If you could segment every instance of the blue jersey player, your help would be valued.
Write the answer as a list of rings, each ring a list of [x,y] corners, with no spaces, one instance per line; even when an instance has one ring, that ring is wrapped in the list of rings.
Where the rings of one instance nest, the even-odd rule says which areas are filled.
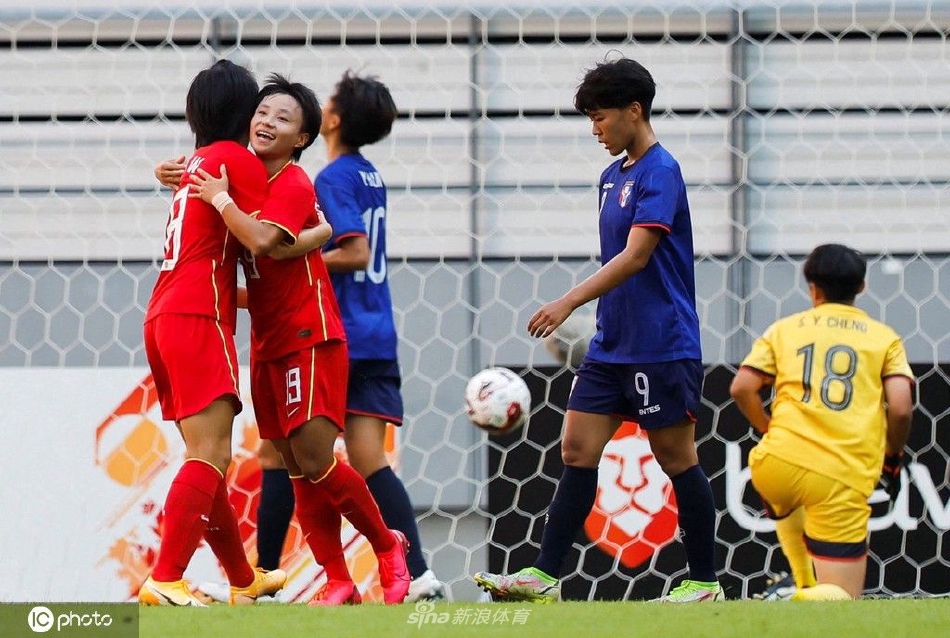
[[[679,510],[679,519],[690,577],[659,600],[676,603],[722,600],[724,596],[715,571],[715,508],[710,484],[699,464],[694,437],[703,378],[698,317],[695,308],[694,258],[691,225],[685,185],[678,163],[658,142],[649,119],[656,86],[648,70],[632,59],[621,59],[600,64],[587,72],[575,95],[575,107],[592,121],[592,132],[611,155],[622,155],[602,173],[599,185],[599,227],[602,267],[559,299],[543,305],[530,319],[527,330],[534,337],[548,337],[577,307],[597,298],[597,332],[577,373],[567,406],[561,448],[564,470],[548,512],[539,555],[533,565],[511,575],[478,572],[474,580],[497,599],[554,602],[560,597],[559,577],[566,557],[596,498],[598,464],[605,447],[624,419],[636,421],[647,434],[653,454],[672,483]]]
[[[341,310],[349,348],[350,365],[344,435],[349,462],[364,477],[388,525],[405,533],[410,542],[409,565],[412,581],[406,602],[443,597],[444,588],[426,564],[411,503],[405,488],[390,466],[384,448],[387,423],[402,424],[401,376],[397,356],[397,336],[389,287],[386,249],[387,189],[375,166],[361,154],[360,147],[378,142],[389,134],[398,111],[387,87],[376,79],[345,72],[325,106],[321,135],[327,144],[328,162],[314,181],[318,200],[334,232],[323,254]]]
[[[376,79],[346,72],[336,86],[334,93],[324,105],[320,133],[327,146],[328,163],[319,173],[314,184],[320,208],[334,230],[331,239],[324,245],[323,254],[343,320],[349,353],[349,372],[344,436],[349,464],[365,479],[387,525],[404,533],[410,544],[407,562],[412,579],[405,603],[444,598],[445,588],[425,562],[412,504],[405,488],[390,466],[385,453],[386,423],[402,424],[401,376],[397,356],[397,336],[388,281],[386,250],[387,192],[385,184],[374,165],[360,153],[360,148],[386,138],[398,113],[388,88]],[[282,459],[272,445],[262,444],[259,455],[263,471],[257,539],[261,565],[278,565],[295,498]],[[321,605],[347,605],[350,589],[334,587],[335,578],[326,565],[329,580]],[[286,254],[293,256],[313,249],[321,244],[306,229]]]

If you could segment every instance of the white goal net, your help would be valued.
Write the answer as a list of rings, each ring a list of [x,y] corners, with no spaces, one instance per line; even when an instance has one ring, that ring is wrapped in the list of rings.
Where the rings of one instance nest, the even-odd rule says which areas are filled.
[[[389,256],[407,414],[395,446],[399,470],[415,505],[427,556],[455,600],[476,600],[473,571],[519,569],[535,558],[545,509],[561,471],[557,437],[572,373],[524,329],[531,313],[597,268],[596,180],[609,159],[573,106],[574,89],[587,68],[618,52],[643,62],[659,83],[652,121],[661,141],[679,159],[688,185],[697,251],[696,269],[706,381],[698,429],[700,457],[717,498],[719,575],[730,597],[746,597],[761,589],[768,574],[787,568],[770,525],[748,483],[746,456],[755,440],[728,395],[728,382],[752,341],[773,319],[808,306],[798,267],[813,246],[830,241],[851,244],[869,257],[868,287],[857,304],[901,333],[920,383],[904,489],[892,509],[875,494],[867,593],[875,595],[944,595],[950,592],[950,429],[950,177],[950,1],[786,2],[782,0],[707,2],[664,0],[650,3],[398,1],[387,2],[171,1],[94,3],[55,1],[39,3],[0,2],[0,426],[0,500],[7,510],[0,528],[0,572],[30,575],[0,585],[0,600],[67,600],[88,594],[89,573],[95,572],[95,598],[127,600],[153,560],[160,501],[182,449],[151,403],[140,325],[161,257],[167,197],[151,175],[155,162],[187,153],[193,142],[184,119],[185,92],[194,74],[221,56],[246,64],[260,79],[275,71],[310,85],[323,101],[346,68],[378,76],[391,88],[400,113],[390,138],[365,150],[389,186]],[[632,423],[618,432],[601,467],[597,505],[574,548],[562,592],[573,600],[657,597],[685,573],[669,488]],[[505,438],[489,438],[466,421],[461,398],[468,377],[488,365],[508,366],[527,379],[534,401],[529,426]],[[247,538],[254,533],[254,422],[239,419],[233,482]],[[314,176],[326,161],[320,141],[303,156],[303,167]],[[243,364],[247,365],[247,318],[237,328]],[[221,577],[207,561],[195,577]]]

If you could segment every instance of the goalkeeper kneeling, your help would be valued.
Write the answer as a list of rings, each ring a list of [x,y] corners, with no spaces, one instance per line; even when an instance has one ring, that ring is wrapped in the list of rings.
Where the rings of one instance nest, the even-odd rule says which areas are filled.
[[[813,308],[776,321],[756,340],[732,382],[731,393],[742,413],[764,437],[748,456],[752,482],[776,523],[776,531],[798,587],[791,600],[831,600],[859,598],[863,592],[867,565],[868,527],[871,509],[867,501],[879,479],[892,500],[900,490],[900,469],[912,419],[914,379],[902,341],[895,331],[854,306],[855,298],[865,287],[866,261],[860,253],[845,246],[830,243],[813,249],[803,268]],[[770,414],[765,411],[761,390],[770,385],[775,388]]]

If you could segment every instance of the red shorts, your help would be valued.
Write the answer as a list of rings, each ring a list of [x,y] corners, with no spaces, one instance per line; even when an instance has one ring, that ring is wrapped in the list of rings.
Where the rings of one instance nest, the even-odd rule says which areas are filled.
[[[143,325],[146,355],[152,372],[164,419],[177,422],[200,412],[216,400],[226,396],[233,402],[236,413],[240,413],[242,406],[239,393],[238,362],[232,328],[208,317],[197,315],[167,313],[159,315]]]
[[[342,431],[345,419],[348,369],[348,355],[345,341],[328,341],[274,360],[251,362],[251,392],[260,436],[264,439],[286,439],[296,429],[316,417],[326,417]]]

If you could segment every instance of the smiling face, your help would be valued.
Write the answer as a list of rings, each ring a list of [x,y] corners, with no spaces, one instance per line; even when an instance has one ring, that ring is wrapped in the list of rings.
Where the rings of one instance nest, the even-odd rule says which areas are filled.
[[[255,153],[262,159],[291,159],[295,148],[300,148],[308,141],[308,134],[302,133],[303,121],[303,113],[299,103],[291,96],[281,93],[267,95],[259,104],[251,122],[250,131],[250,143]]]
[[[623,152],[633,150],[639,129],[638,123],[642,121],[640,117],[641,112],[639,103],[635,102],[628,107],[624,108],[603,108],[591,110],[587,113],[592,125],[592,133],[605,148],[611,156],[616,156]]]

